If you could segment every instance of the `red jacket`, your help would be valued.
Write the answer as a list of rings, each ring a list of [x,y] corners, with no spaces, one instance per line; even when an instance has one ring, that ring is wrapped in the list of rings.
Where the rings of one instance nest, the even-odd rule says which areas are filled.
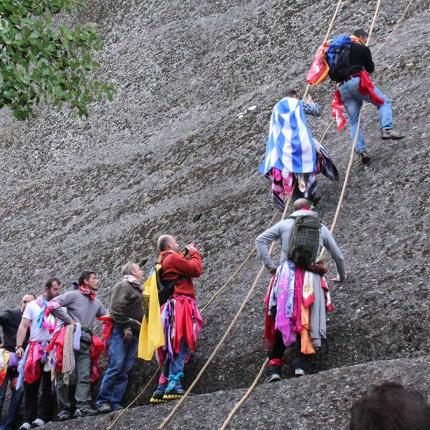
[[[202,258],[200,254],[197,250],[191,250],[186,257],[181,253],[171,250],[160,252],[160,263],[162,267],[161,273],[163,280],[173,280],[181,278],[175,286],[174,294],[190,296],[194,298],[195,296],[192,278],[196,278],[200,276],[202,272]]]

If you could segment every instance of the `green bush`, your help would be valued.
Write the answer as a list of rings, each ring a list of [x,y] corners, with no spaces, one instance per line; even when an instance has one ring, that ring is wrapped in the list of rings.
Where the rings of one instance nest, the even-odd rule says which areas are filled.
[[[35,107],[40,104],[50,104],[59,108],[65,103],[81,116],[88,116],[88,103],[106,98],[111,101],[113,94],[113,88],[110,84],[104,83],[92,78],[92,72],[100,67],[91,54],[102,48],[102,43],[94,25],[90,24],[83,25],[78,24],[73,28],[54,21],[53,17],[63,11],[71,12],[75,8],[81,5],[82,0],[0,0],[0,72],[1,76],[0,89],[0,107],[8,107],[17,119],[22,120],[34,115]]]

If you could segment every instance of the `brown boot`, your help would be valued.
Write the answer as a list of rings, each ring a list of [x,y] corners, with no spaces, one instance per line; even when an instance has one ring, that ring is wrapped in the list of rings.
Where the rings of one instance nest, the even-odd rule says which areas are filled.
[[[381,132],[381,138],[384,140],[399,140],[404,138],[406,136],[402,135],[401,135],[395,132],[391,129],[382,129]]]

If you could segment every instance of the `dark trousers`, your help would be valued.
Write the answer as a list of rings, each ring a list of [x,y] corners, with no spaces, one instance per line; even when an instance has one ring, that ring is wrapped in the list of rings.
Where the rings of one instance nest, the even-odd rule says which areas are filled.
[[[297,335],[297,339],[296,344],[291,347],[294,348],[293,354],[292,365],[293,370],[299,368],[304,370],[309,373],[311,369],[310,357],[312,356],[301,353],[300,349],[301,341],[300,335]],[[276,339],[272,350],[268,352],[268,356],[269,360],[276,359],[282,359],[284,354],[286,350],[286,346],[284,344],[281,332],[276,329]]]
[[[39,418],[46,422],[50,421],[52,418],[52,412],[55,399],[52,389],[51,376],[51,372],[43,372],[40,378],[32,384],[24,383],[24,413],[26,422],[31,423],[37,418]],[[42,392],[39,404],[38,403],[38,395],[40,384],[42,384]]]
[[[14,427],[14,422],[18,414],[20,406],[22,401],[23,395],[23,390],[21,387],[19,390],[13,389],[11,391],[11,396],[6,419],[0,423],[0,429],[10,430]],[[17,371],[9,368],[4,382],[0,388],[0,419],[2,412],[4,403],[8,387],[12,380],[18,377]]]
[[[83,340],[81,336],[80,351],[74,351],[75,363],[76,387],[75,394],[76,406],[78,409],[85,408],[91,408],[90,404],[91,400],[91,387],[90,383],[91,365],[91,357],[90,352],[91,344],[91,340]],[[69,385],[65,384],[63,374],[60,373],[57,377],[57,399],[59,410],[61,411],[65,410],[71,412],[72,410],[72,402],[69,396]]]

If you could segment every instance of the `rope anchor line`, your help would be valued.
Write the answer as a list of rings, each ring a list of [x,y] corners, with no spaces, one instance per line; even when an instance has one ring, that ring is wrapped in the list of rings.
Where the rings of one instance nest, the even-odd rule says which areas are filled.
[[[165,427],[173,417],[185,399],[190,393],[206,369],[209,365],[233,327],[248,301],[262,275],[264,270],[264,265],[259,272],[244,301],[233,319],[224,335],[199,373],[183,396],[157,429],[164,429]],[[347,185],[350,175],[354,154],[355,145],[357,140],[362,111],[360,110],[357,126],[357,130],[355,135],[344,183],[332,225],[330,231],[333,232],[337,221]],[[225,430],[233,417],[242,404],[247,400],[258,383],[263,373],[268,360],[266,359],[261,367],[257,376],[243,397],[235,406],[219,430]],[[252,256],[256,249],[252,249],[248,255],[222,287],[215,293],[202,309],[202,314],[215,299],[230,283],[245,265]],[[115,419],[106,429],[111,430],[119,419],[143,394],[157,375],[159,368],[152,376],[141,392],[137,396]],[[381,47],[375,52],[379,52],[393,34],[406,14],[414,0],[410,0],[402,15]],[[335,11],[324,39],[325,42],[330,34],[343,0],[339,0]],[[368,43],[371,37],[376,20],[379,11],[381,0],[378,0],[376,8],[369,33]],[[335,120],[331,120],[322,136],[321,141],[322,142]],[[281,220],[285,218],[290,200],[288,198]],[[309,90],[310,85],[307,85],[304,95],[305,98]],[[278,210],[275,213],[270,224],[272,224],[276,217]],[[268,254],[270,255],[275,245],[273,243]],[[323,258],[324,248],[321,253],[320,258]]]

